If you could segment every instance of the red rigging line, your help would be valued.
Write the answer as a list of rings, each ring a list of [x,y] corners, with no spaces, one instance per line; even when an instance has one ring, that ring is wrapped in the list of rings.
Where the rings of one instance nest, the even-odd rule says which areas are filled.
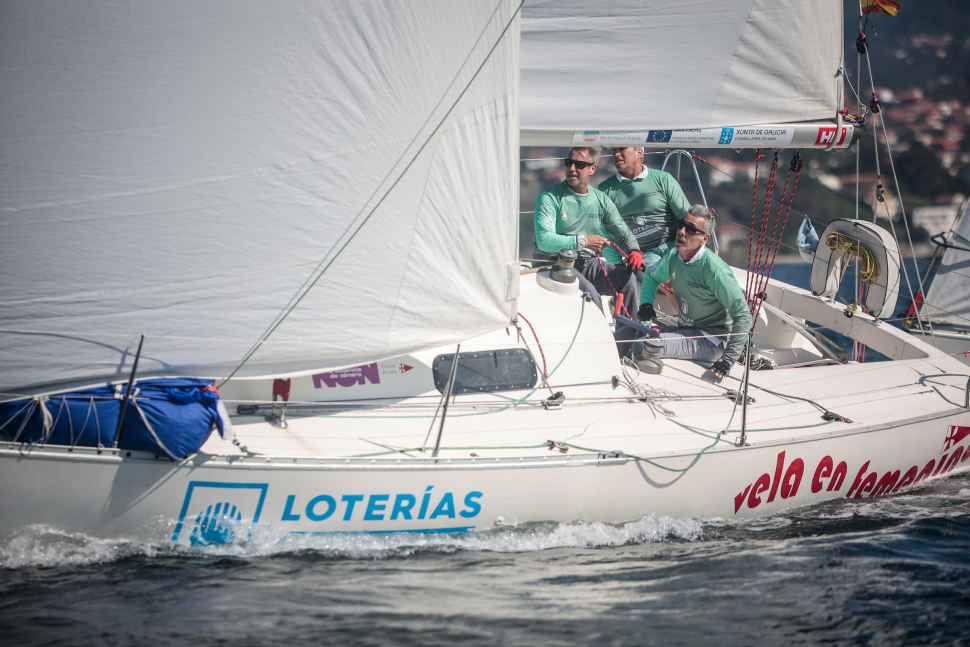
[[[752,273],[752,264],[751,266],[752,257],[753,239],[755,223],[755,216],[757,197],[757,187],[758,183],[760,160],[765,157],[760,151],[760,149],[756,149],[755,159],[756,163],[754,177],[754,187],[752,205],[751,225],[749,229],[749,240],[745,294],[746,296],[750,294],[750,285]]]
[[[764,291],[770,278],[791,209],[802,167],[801,152],[797,152],[790,162],[785,184],[773,222],[770,236],[767,235],[768,222],[771,216],[771,203],[778,162],[778,154],[776,151],[769,176],[759,228],[759,237],[757,246],[752,250],[751,236],[753,237],[757,198],[757,177],[756,175],[752,212],[752,222],[749,244],[748,272],[745,291],[753,319],[752,331],[756,325],[764,297]],[[796,175],[790,196],[788,192],[792,172]],[[763,156],[758,152],[756,159],[756,170],[758,160]],[[789,197],[787,207],[785,203],[785,196]],[[786,211],[782,219],[782,208]]]
[[[755,252],[754,273],[755,275],[754,282],[756,282],[759,275],[764,271],[762,255],[765,243],[765,236],[768,232],[768,220],[771,216],[771,202],[774,198],[775,194],[775,178],[778,171],[778,151],[775,151],[774,158],[771,163],[771,170],[768,174],[768,185],[765,189],[765,196],[764,205],[761,211],[761,224],[758,234],[758,245]],[[756,295],[752,294],[749,299]]]
[[[757,245],[755,249],[754,259],[750,258],[751,254],[749,248],[749,282],[747,282],[746,295],[748,302],[752,307],[752,316],[754,313],[753,304],[759,276],[762,270],[761,265],[762,248],[764,244],[768,218],[770,214],[770,203],[773,196],[773,188],[777,167],[778,155],[776,150],[768,180],[760,224]],[[757,199],[757,190],[755,185],[754,203],[752,213],[752,234],[754,227],[755,207]]]
[[[763,300],[763,296],[774,265],[791,209],[802,167],[802,162],[799,150],[791,161],[782,195],[780,199],[771,238],[769,240],[769,251],[772,240],[775,236],[775,232],[787,192],[791,174],[794,170],[796,175],[780,230],[774,243],[774,249],[771,253],[771,261],[767,268],[767,272],[763,273],[761,281],[756,294],[757,310],[753,316],[753,329],[756,324]],[[768,252],[766,251],[765,260],[767,261]]]
[[[542,348],[541,343],[538,339],[537,333],[529,320],[520,312],[518,312],[518,316],[522,318],[527,324],[532,332],[538,346],[543,362],[543,378],[546,379],[549,377],[547,367],[546,359]]]
[[[599,252],[596,253],[596,258],[610,287],[614,297],[618,299],[624,313],[627,318],[633,319],[626,307],[622,302],[622,298],[610,279],[603,263],[602,258]],[[614,242],[608,240],[608,244],[616,248],[623,259],[625,260],[627,256]]]

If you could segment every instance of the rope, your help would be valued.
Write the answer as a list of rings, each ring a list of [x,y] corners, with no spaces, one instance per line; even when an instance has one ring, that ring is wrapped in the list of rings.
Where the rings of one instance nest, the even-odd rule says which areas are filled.
[[[519,311],[518,316],[526,322],[532,332],[538,346],[542,358],[543,364],[543,377],[548,379],[548,372],[546,363],[546,359],[542,347],[541,343],[538,339],[536,332],[530,321]]]
[[[859,259],[860,267],[859,278],[867,285],[875,285],[880,273],[880,265],[870,249],[854,240],[847,237],[838,232],[831,232],[825,239],[826,246],[834,252],[840,250],[850,257]]]
[[[753,298],[756,305],[756,309],[753,316],[752,330],[756,327],[765,290],[773,268],[791,209],[802,167],[800,152],[797,152],[790,163],[783,192],[780,199],[771,235],[768,240],[765,256],[766,264],[769,253],[771,254],[771,264],[763,271]],[[776,240],[775,235],[789,185],[791,174],[796,169],[796,177],[782,224]],[[774,245],[773,253],[771,245]]]
[[[602,257],[598,251],[596,257],[597,261],[599,264],[615,298],[619,300],[620,296],[614,285],[612,283],[603,263]],[[634,319],[630,314],[626,307],[626,303],[621,303],[621,307],[627,318]],[[617,246],[610,242],[615,247]]]
[[[779,157],[778,152],[774,151],[773,160],[769,174],[763,206],[759,230],[759,236],[754,265],[755,278],[753,280],[753,284],[762,271],[761,264],[762,251],[764,247],[768,221],[771,209],[771,202],[773,198],[773,191]],[[753,295],[749,295],[749,300]]]

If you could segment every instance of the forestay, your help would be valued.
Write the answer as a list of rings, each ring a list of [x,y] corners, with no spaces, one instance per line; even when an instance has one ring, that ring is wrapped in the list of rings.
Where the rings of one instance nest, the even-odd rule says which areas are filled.
[[[518,3],[507,0],[329,2],[226,0],[198,3],[135,3],[95,2],[9,3],[0,22],[0,275],[0,391],[12,393],[127,376],[140,333],[148,334],[139,368],[140,375],[257,375],[350,365],[464,339],[509,324],[517,291]]]
[[[522,10],[522,144],[569,143],[575,131],[678,129],[737,126],[834,118],[841,107],[842,23],[842,1],[838,0],[617,0],[607,4],[565,0],[531,0]]]
[[[953,246],[946,249],[928,290],[919,316],[935,322],[965,326],[970,325],[970,261],[970,223],[970,204],[968,204],[950,233],[945,238]]]

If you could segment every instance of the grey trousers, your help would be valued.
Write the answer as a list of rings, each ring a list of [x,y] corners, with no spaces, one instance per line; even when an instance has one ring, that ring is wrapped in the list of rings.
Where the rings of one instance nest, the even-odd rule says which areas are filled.
[[[723,353],[725,346],[723,342],[719,345],[714,343],[698,329],[690,328],[681,328],[674,326],[659,326],[660,336],[664,341],[664,349],[661,354],[661,358],[682,359],[713,363],[719,359]],[[615,336],[619,353],[622,358],[632,352],[634,357],[638,357],[642,352],[644,342],[634,341],[643,335],[632,328],[626,327],[616,331]]]

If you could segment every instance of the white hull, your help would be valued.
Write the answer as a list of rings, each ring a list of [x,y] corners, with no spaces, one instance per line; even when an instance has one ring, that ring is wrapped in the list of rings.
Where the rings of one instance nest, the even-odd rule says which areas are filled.
[[[549,382],[567,395],[561,410],[538,406],[549,391],[502,408],[530,392],[459,395],[446,421],[440,457],[406,448],[422,447],[439,396],[430,378],[434,356],[454,349],[440,349],[379,364],[388,367],[378,383],[325,374],[294,376],[292,401],[317,402],[325,415],[290,416],[287,430],[275,429],[258,415],[233,417],[238,434],[253,455],[213,436],[198,454],[179,464],[148,454],[0,443],[0,535],[37,523],[101,537],[121,537],[153,542],[227,541],[234,522],[274,526],[283,532],[459,532],[534,521],[629,521],[648,515],[750,518],[835,498],[885,495],[920,480],[970,468],[970,411],[964,408],[965,366],[903,332],[860,315],[846,320],[838,304],[828,304],[797,289],[771,282],[768,302],[794,316],[831,326],[850,322],[850,335],[899,360],[875,364],[819,365],[754,373],[746,423],[749,445],[736,447],[742,412],[722,389],[699,380],[703,367],[671,360],[662,375],[636,378],[652,401],[647,404],[609,378],[622,373],[605,318],[575,297],[550,293],[525,278],[519,309],[535,325],[550,370],[568,356]],[[792,358],[816,357],[802,336],[762,311],[759,345],[787,351]],[[271,380],[243,380],[222,390],[227,401],[267,400]],[[503,330],[470,342],[461,349],[522,347],[514,332]],[[837,412],[854,422],[823,422],[819,407]],[[686,471],[664,470],[685,468],[729,426],[729,430]],[[543,445],[549,440],[569,445],[567,453]]]
[[[970,413],[955,410],[951,415],[785,443],[762,443],[742,448],[724,447],[708,452],[696,468],[680,475],[631,459],[550,453],[522,459],[437,462],[430,459],[397,463],[397,459],[342,461],[233,460],[200,456],[179,466],[147,456],[126,458],[87,451],[1,449],[1,482],[6,492],[18,492],[2,503],[0,532],[8,534],[27,524],[41,524],[97,536],[124,537],[153,542],[189,542],[198,520],[212,505],[227,503],[237,509],[243,520],[272,525],[283,531],[304,533],[417,531],[458,532],[539,520],[622,522],[648,515],[742,518],[759,516],[830,499],[888,494],[911,482],[929,464],[929,476],[964,470],[970,465],[970,435],[950,448],[945,441],[952,426],[970,424]],[[694,455],[660,457],[665,465],[686,466]],[[409,510],[390,517],[396,502]],[[430,495],[422,513],[422,497]]]

